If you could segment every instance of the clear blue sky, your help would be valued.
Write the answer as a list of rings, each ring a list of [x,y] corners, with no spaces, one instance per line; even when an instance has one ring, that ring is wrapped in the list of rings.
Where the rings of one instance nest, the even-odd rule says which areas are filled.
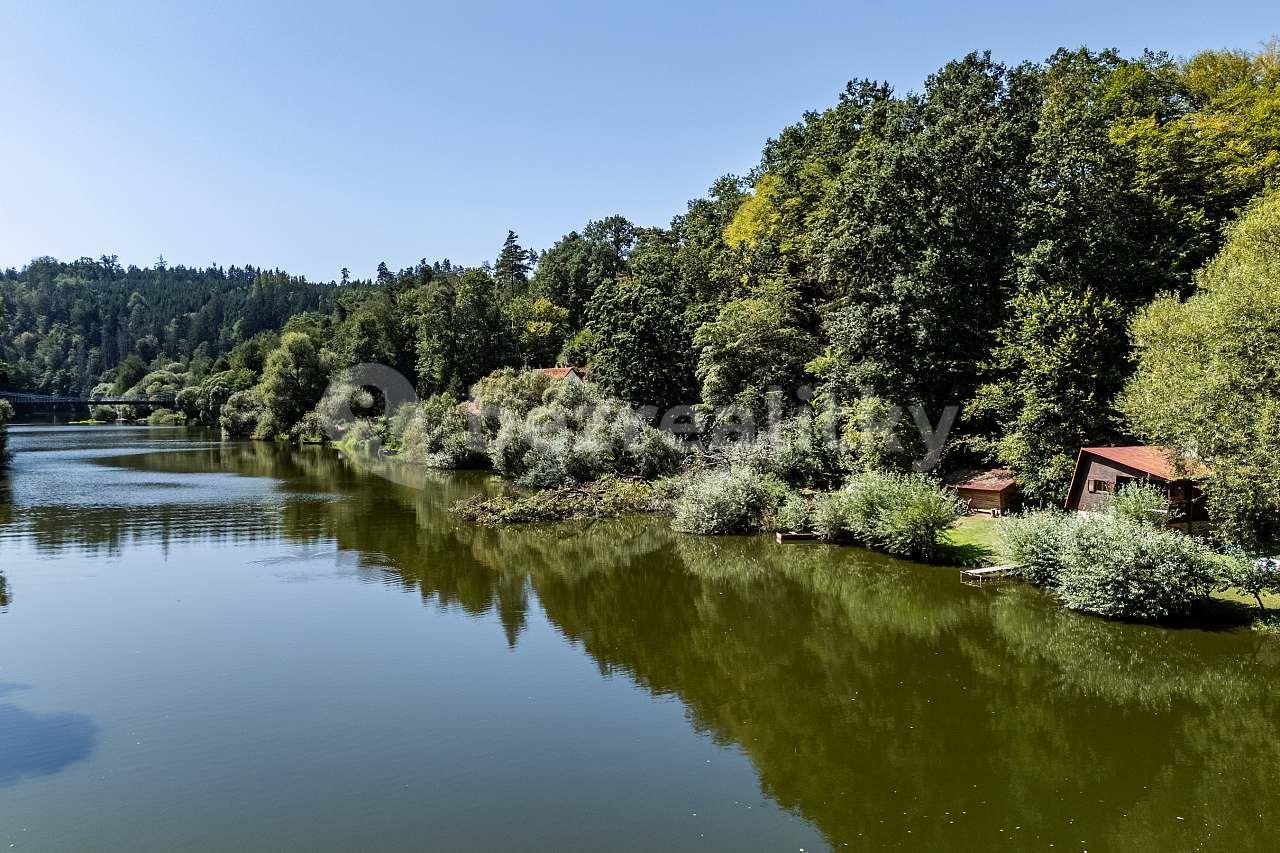
[[[629,3],[614,10],[608,2],[308,3],[69,3],[0,1],[0,266],[19,266],[37,255],[72,258],[117,252],[123,262],[149,266],[162,252],[171,264],[254,263],[328,280],[343,266],[368,277],[380,259],[397,269],[424,257],[473,264],[494,257],[509,226],[539,249],[589,219],[620,212],[642,225],[665,224],[722,173],[744,173],[756,163],[764,141],[809,109],[829,106],[848,78],[886,79],[900,91],[915,88],[944,61],[975,49],[991,49],[1000,60],[1042,59],[1060,45],[1115,46],[1128,55],[1150,46],[1184,56],[1206,47],[1254,47],[1280,28],[1274,4],[1257,0],[1222,4],[1078,0],[1074,2],[801,2]]]

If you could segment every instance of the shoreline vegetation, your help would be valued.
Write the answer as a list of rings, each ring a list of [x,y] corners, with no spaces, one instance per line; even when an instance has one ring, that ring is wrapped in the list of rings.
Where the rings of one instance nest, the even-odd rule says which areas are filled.
[[[642,227],[616,214],[588,222],[539,253],[509,231],[494,261],[467,268],[442,259],[321,284],[255,267],[122,267],[113,255],[64,263],[47,257],[0,275],[0,383],[45,394],[146,399],[146,405],[93,406],[89,420],[211,427],[227,438],[334,444],[353,455],[384,451],[427,469],[493,469],[512,485],[507,493],[459,505],[459,515],[484,523],[599,518],[642,511],[668,515],[675,530],[707,535],[799,530],[921,561],[966,563],[1007,551],[1024,576],[1074,609],[1115,618],[1167,619],[1228,586],[1264,610],[1278,573],[1263,557],[1280,551],[1280,289],[1280,40],[1251,51],[1207,50],[1188,58],[1062,48],[1043,61],[1007,66],[980,52],[946,63],[916,92],[900,94],[873,80],[851,81],[833,104],[780,131],[747,177],[724,176],[663,227]],[[965,510],[942,478],[976,466],[1009,468],[1030,508],[1060,507],[1081,446],[1156,443],[1196,462],[1215,536],[1210,544],[1162,530],[1149,492],[1123,491],[1102,518],[1038,514],[1002,525],[998,541],[966,542]]]

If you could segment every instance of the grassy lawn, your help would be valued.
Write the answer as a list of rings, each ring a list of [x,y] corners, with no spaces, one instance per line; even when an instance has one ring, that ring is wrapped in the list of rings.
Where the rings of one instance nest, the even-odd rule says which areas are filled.
[[[997,520],[989,516],[975,514],[963,518],[945,535],[939,555],[941,563],[966,566],[979,566],[992,565],[996,559],[995,551]]]

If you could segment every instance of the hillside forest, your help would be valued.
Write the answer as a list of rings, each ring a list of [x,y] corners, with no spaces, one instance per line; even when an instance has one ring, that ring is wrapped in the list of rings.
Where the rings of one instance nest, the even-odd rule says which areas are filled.
[[[356,363],[388,364],[411,379],[422,398],[464,400],[478,381],[500,369],[577,365],[611,398],[659,410],[690,403],[703,430],[781,402],[790,413],[834,412],[844,434],[855,433],[893,407],[919,407],[935,423],[950,406],[960,410],[938,470],[988,464],[1011,468],[1032,503],[1060,504],[1079,446],[1157,441],[1202,458],[1214,472],[1210,498],[1242,542],[1274,541],[1280,525],[1280,205],[1280,42],[1250,51],[1208,50],[1190,57],[1062,48],[1044,61],[1008,66],[978,52],[945,64],[917,91],[901,93],[876,80],[851,81],[828,108],[808,112],[765,143],[759,163],[746,175],[721,177],[665,226],[645,227],[613,214],[591,219],[541,252],[528,249],[510,231],[491,262],[467,268],[441,260],[321,283],[254,266],[122,266],[113,255],[64,262],[45,257],[1,274],[0,358],[7,387],[43,393],[178,394],[177,417],[259,439],[284,436],[312,410],[331,377]],[[848,464],[863,469],[906,467],[919,457],[908,436]]]

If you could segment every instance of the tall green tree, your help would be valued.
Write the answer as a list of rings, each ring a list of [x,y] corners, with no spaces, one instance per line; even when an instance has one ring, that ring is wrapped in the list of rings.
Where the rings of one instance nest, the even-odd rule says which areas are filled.
[[[281,337],[279,345],[267,358],[256,394],[266,412],[254,437],[269,438],[284,433],[301,419],[303,413],[314,407],[319,400],[327,383],[331,365],[322,356],[314,341],[308,335],[291,331]]]
[[[1063,500],[1079,447],[1112,441],[1121,431],[1114,414],[1114,399],[1127,376],[1127,347],[1124,310],[1115,300],[1088,289],[1081,291],[1067,286],[1022,291],[1011,301],[1011,315],[996,337],[997,344],[988,364],[990,381],[981,386],[965,413],[969,423],[982,428],[973,444],[981,451],[1013,469],[1028,499],[1055,504]]]
[[[1121,407],[1138,433],[1152,442],[1169,445],[1204,462],[1212,472],[1207,484],[1210,509],[1225,537],[1238,545],[1258,550],[1280,547],[1280,357],[1280,190],[1263,196],[1231,230],[1222,252],[1197,276],[1198,292],[1183,302],[1173,295],[1159,299],[1141,313],[1132,326],[1138,353],[1138,369],[1121,400]]]
[[[529,252],[520,245],[518,236],[513,231],[509,230],[494,267],[494,279],[508,296],[522,292],[527,285],[531,268]]]
[[[1026,183],[1025,164],[1033,130],[1039,80],[1032,68],[1007,69],[986,55],[973,54],[930,77],[922,94],[892,101],[867,101],[865,126],[814,213],[811,240],[822,289],[834,299],[825,308],[824,328],[830,347],[827,376],[828,392],[838,399],[853,399],[868,391],[902,405],[920,401],[933,408],[965,399],[977,383],[977,365],[985,356],[985,338],[974,333],[1002,314],[1014,226]]]
[[[701,384],[701,400],[713,410],[736,407],[749,411],[758,419],[766,413],[767,395],[772,388],[791,399],[806,381],[805,366],[817,353],[817,339],[806,330],[799,306],[798,295],[784,284],[775,282],[757,289],[749,296],[726,303],[714,319],[698,328],[692,340],[698,356],[696,374]]]
[[[612,280],[626,268],[627,259],[636,239],[636,228],[622,216],[614,215],[602,220],[589,222],[581,232],[574,231],[559,240],[541,256],[533,282],[535,292],[568,311],[567,322],[571,328],[578,329],[583,325],[585,308],[597,289],[603,282]]]
[[[654,405],[662,408],[694,402],[693,356],[689,329],[684,318],[686,305],[680,294],[674,248],[659,235],[649,235],[636,246],[630,258],[631,272],[600,284],[587,307],[588,328],[596,342],[591,366],[597,381],[610,392],[639,405]]]

